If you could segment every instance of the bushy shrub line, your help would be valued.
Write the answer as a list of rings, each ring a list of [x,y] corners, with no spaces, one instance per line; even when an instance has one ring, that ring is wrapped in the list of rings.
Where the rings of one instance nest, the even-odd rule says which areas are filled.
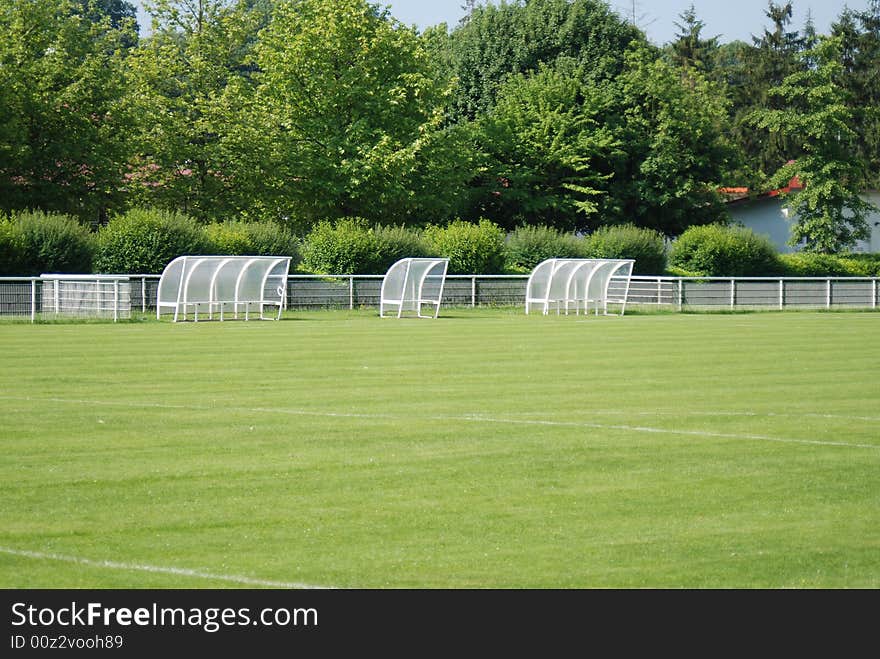
[[[171,259],[183,254],[258,254],[290,256],[292,270],[322,274],[382,274],[400,257],[443,256],[450,258],[449,273],[471,274],[526,273],[546,258],[635,258],[635,274],[691,276],[880,276],[880,254],[821,255],[804,253],[778,255],[768,239],[742,227],[718,225],[690,227],[667,248],[665,238],[656,231],[629,225],[603,227],[584,237],[545,226],[522,226],[507,234],[486,218],[474,223],[456,220],[444,226],[430,225],[423,229],[401,226],[373,225],[358,217],[319,222],[301,239],[287,228],[272,221],[251,222],[240,220],[202,225],[185,214],[151,209],[134,209],[117,216],[94,234],[67,215],[23,211],[0,219],[0,276],[30,276],[48,272],[160,273]]]
[[[880,277],[880,254],[863,254],[829,255],[805,253],[780,254],[779,258],[786,275],[791,276],[809,277],[813,276],[820,277],[832,276],[851,277]]]
[[[650,229],[637,227],[631,224],[601,227],[585,238],[585,256],[589,258],[635,259],[633,274],[640,275],[652,275],[665,272],[667,261],[667,250],[664,237],[658,232]]]
[[[0,217],[0,276],[36,276],[46,273],[88,273],[92,271],[95,242],[94,236],[89,229],[67,215],[37,211],[15,212],[8,217]]]
[[[97,248],[95,258],[95,271],[103,273],[161,273],[168,262],[183,254],[211,254],[212,247],[204,229],[190,217],[182,213],[143,209],[135,209],[112,219],[108,225],[100,229],[97,234]]]
[[[399,226],[373,226],[361,218],[345,218],[336,222],[322,221],[315,225],[303,240],[303,255],[302,270],[322,274],[382,274],[399,258],[425,256],[429,253],[420,234],[415,230]]]
[[[669,257],[670,267],[695,276],[728,276],[732,277],[753,276],[766,276],[782,274],[783,269],[777,253],[769,239],[743,227],[714,224],[690,227],[681,234],[671,246]]]
[[[426,228],[423,234],[427,242],[429,251],[434,255],[449,258],[448,273],[453,274],[495,274],[503,272],[505,264],[504,245],[505,233],[498,225],[486,219],[481,219],[478,224],[456,220],[444,227],[433,225]]]

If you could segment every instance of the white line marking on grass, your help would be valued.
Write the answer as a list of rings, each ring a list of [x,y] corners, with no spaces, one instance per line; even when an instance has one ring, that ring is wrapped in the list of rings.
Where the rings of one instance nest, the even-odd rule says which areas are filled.
[[[691,416],[730,416],[763,417],[802,418],[815,418],[848,420],[865,421],[880,421],[880,417],[874,416],[864,416],[820,413],[787,413],[765,412],[731,411],[696,411],[687,413]],[[608,413],[629,414],[646,416],[655,415],[678,415],[682,412],[674,411],[632,412],[619,410],[617,411],[605,411]]]
[[[519,419],[477,415],[433,415],[421,417],[426,420],[565,427],[577,427],[604,430],[622,430],[632,432],[706,437],[713,438],[746,440],[870,449],[880,450],[880,445],[791,438],[783,438],[743,433],[726,433],[697,430],[685,430],[577,421],[558,421],[534,419]],[[410,420],[409,416],[388,414],[337,412],[288,408],[271,408],[265,407],[253,408],[226,406],[220,408],[212,406],[120,401],[0,396],[0,400],[35,401],[94,406],[110,406],[140,409],[160,409],[206,411],[223,410],[256,413],[268,413],[329,418],[354,418],[378,420]],[[845,418],[856,419],[859,417],[840,417],[834,414],[832,418]],[[875,420],[869,417],[865,420]]]
[[[716,438],[765,441],[814,445],[847,447],[855,448],[880,449],[880,445],[863,444],[792,438],[781,438],[754,434],[724,433],[709,431],[671,429],[615,424],[603,424],[587,422],[572,422],[499,418],[491,417],[474,416],[459,418],[463,420],[471,420],[497,423],[548,426],[579,427],[598,429],[606,429],[657,434],[667,434]],[[447,420],[452,420],[460,417],[441,417]]]
[[[12,555],[41,560],[59,561],[100,568],[128,571],[139,571],[229,582],[244,585],[288,589],[328,589],[328,587],[294,582],[284,582],[258,579],[235,575],[215,574],[203,571],[179,568],[95,560],[59,554],[15,549],[0,546],[0,552]]]

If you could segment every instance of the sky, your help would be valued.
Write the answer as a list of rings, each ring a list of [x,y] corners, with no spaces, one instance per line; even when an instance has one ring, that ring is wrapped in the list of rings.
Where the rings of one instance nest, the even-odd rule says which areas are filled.
[[[697,16],[705,25],[701,33],[704,38],[718,36],[721,43],[740,39],[750,43],[752,35],[759,35],[772,24],[764,13],[769,0],[610,0],[608,4],[621,15],[629,19],[635,18],[635,23],[644,30],[651,41],[658,45],[662,45],[674,39],[681,14],[693,5]],[[379,3],[390,7],[391,14],[404,24],[414,25],[421,30],[444,21],[452,29],[465,14],[465,0],[374,0]],[[810,10],[817,33],[828,34],[831,25],[846,6],[854,10],[862,10],[868,8],[869,0],[793,0],[794,13],[791,27],[801,31]],[[147,34],[149,22],[140,12],[141,34]],[[484,0],[478,0],[478,4],[484,4]]]

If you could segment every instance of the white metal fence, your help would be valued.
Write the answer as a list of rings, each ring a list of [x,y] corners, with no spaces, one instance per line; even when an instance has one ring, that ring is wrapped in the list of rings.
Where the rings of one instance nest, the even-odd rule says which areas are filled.
[[[762,278],[686,278],[655,276],[632,276],[627,301],[627,309],[654,308],[674,310],[819,309],[877,309],[880,304],[880,278],[827,277],[823,278],[772,277]],[[383,275],[288,275],[286,309],[337,309],[378,308]],[[471,307],[524,305],[528,275],[448,275],[444,287],[442,305],[447,306]],[[40,277],[0,278],[0,316],[34,320],[54,317],[55,313],[49,299],[44,299]],[[159,274],[119,276],[126,283],[131,311],[155,312]]]

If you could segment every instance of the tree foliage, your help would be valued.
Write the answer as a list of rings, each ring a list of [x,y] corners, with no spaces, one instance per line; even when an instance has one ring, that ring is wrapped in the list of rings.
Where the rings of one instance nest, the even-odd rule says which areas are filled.
[[[415,31],[389,19],[385,12],[362,0],[341,0],[329,4],[320,0],[300,0],[278,4],[272,22],[262,34],[257,56],[261,70],[258,97],[263,128],[271,138],[275,165],[271,178],[302,215],[316,219],[349,216],[374,216],[379,210],[387,221],[410,220],[420,206],[433,204],[415,194],[432,197],[435,207],[444,190],[427,186],[423,176],[436,176],[441,186],[461,164],[444,142],[450,135],[442,130],[443,104],[446,86],[432,76],[432,67]],[[429,166],[424,162],[436,158]]]
[[[597,0],[503,0],[498,3],[488,3],[473,7],[464,20],[450,34],[444,50],[448,76],[458,81],[450,108],[454,121],[471,120],[491,110],[498,94],[508,76],[537,72],[541,64],[552,65],[558,58],[574,58],[598,80],[612,77],[621,71],[621,55],[633,39],[645,42],[644,34],[612,11],[606,3]]]
[[[803,191],[782,194],[795,218],[791,233],[791,244],[804,243],[807,250],[823,253],[832,253],[852,247],[856,241],[870,238],[866,217],[875,207],[860,196],[864,182],[863,171],[853,153],[856,135],[852,128],[853,118],[846,101],[846,93],[839,83],[842,66],[840,59],[840,37],[821,39],[816,47],[802,56],[814,60],[815,66],[789,75],[781,84],[770,90],[770,94],[781,101],[781,109],[766,109],[755,112],[751,120],[759,127],[797,142],[803,154],[779,169],[771,180],[773,186],[779,188],[796,175],[804,186]]]
[[[568,234],[628,223],[673,237],[692,226],[723,220],[725,212],[717,187],[773,184],[796,172],[808,186],[800,196],[804,221],[797,231],[815,250],[838,250],[864,234],[857,192],[880,181],[880,0],[868,0],[865,10],[844,10],[831,30],[839,49],[827,53],[810,19],[800,31],[792,26],[793,2],[768,1],[763,16],[767,26],[748,42],[719,43],[691,6],[679,16],[676,38],[661,50],[603,0],[508,0],[467,4],[468,14],[459,24],[418,31],[393,19],[383,4],[361,0],[148,0],[152,26],[140,38],[129,0],[0,0],[0,211],[38,210],[65,213],[96,226],[131,208],[154,208],[183,213],[203,224],[238,221],[305,234],[319,222],[361,216],[370,226],[445,227],[453,217],[473,224],[486,219],[504,230],[544,226]]]
[[[108,211],[124,203],[121,182],[127,156],[131,122],[123,103],[127,93],[124,68],[128,47],[135,35],[133,23],[121,16],[118,27],[114,27],[110,16],[97,12],[94,5],[72,0],[0,0],[0,121],[0,210],[32,208],[66,213],[97,224]]]
[[[607,124],[607,109],[603,89],[583,84],[576,62],[560,58],[553,67],[543,66],[533,75],[520,74],[510,78],[500,91],[494,108],[476,123],[476,138],[486,156],[484,174],[473,183],[471,216],[489,217],[508,230],[523,224],[551,225],[563,230],[575,230],[586,226],[598,209],[597,197],[607,192],[610,173],[600,170],[596,161],[621,146]]]

